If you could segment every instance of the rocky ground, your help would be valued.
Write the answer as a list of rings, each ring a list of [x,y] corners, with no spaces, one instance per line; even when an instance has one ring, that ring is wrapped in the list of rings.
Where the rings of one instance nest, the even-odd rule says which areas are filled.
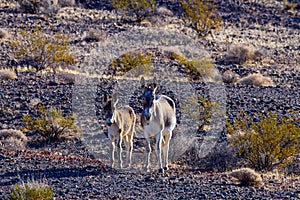
[[[290,11],[285,10],[281,1],[270,0],[262,2],[254,1],[218,1],[219,12],[223,19],[223,26],[214,36],[198,39],[193,31],[188,28],[174,15],[148,18],[148,25],[120,23],[118,17],[109,7],[106,1],[93,2],[79,6],[62,8],[57,15],[50,17],[19,12],[15,2],[1,0],[0,5],[0,27],[9,33],[8,39],[0,41],[1,49],[0,63],[4,67],[10,67],[13,63],[11,59],[11,49],[8,45],[7,40],[14,38],[17,28],[31,27],[38,23],[50,33],[64,32],[71,40],[71,48],[79,62],[75,68],[83,74],[72,78],[72,84],[56,84],[50,77],[38,78],[20,73],[17,80],[0,80],[0,129],[15,128],[22,128],[22,117],[26,114],[35,115],[37,106],[40,102],[48,107],[54,106],[61,108],[66,115],[72,112],[77,114],[79,126],[84,129],[82,137],[53,143],[29,141],[25,149],[0,148],[0,199],[5,198],[14,184],[31,179],[45,182],[54,188],[56,199],[264,199],[300,199],[300,177],[274,174],[263,174],[263,184],[257,187],[242,187],[237,184],[224,172],[214,172],[203,169],[196,169],[186,165],[172,165],[170,171],[163,175],[157,174],[155,168],[149,173],[142,172],[136,162],[132,170],[119,170],[108,167],[107,147],[108,141],[104,133],[101,102],[104,92],[111,92],[118,89],[138,113],[140,105],[137,104],[139,94],[137,81],[119,81],[117,85],[113,85],[111,80],[101,77],[111,59],[120,56],[124,51],[156,45],[162,49],[156,55],[156,65],[161,77],[186,78],[184,74],[171,74],[172,70],[176,64],[167,59],[164,53],[171,50],[184,52],[188,55],[213,58],[220,75],[229,69],[242,77],[257,72],[272,78],[276,86],[265,87],[246,85],[202,82],[184,82],[184,91],[179,84],[173,89],[161,87],[161,92],[173,95],[179,106],[178,119],[183,125],[185,117],[182,103],[188,95],[196,91],[199,96],[221,101],[228,112],[227,119],[234,120],[242,110],[258,120],[259,113],[271,111],[281,116],[289,115],[292,110],[298,112],[300,108],[300,51],[299,47],[300,35],[299,10]],[[258,62],[250,62],[242,64],[226,64],[225,59],[227,51],[232,45],[244,45],[263,52],[263,59]],[[97,29],[101,35],[101,42],[90,42],[85,39],[90,29]],[[177,14],[179,5],[174,1],[159,1]],[[139,128],[136,141],[141,141]],[[135,149],[137,156],[141,150]],[[26,136],[30,139],[35,137],[31,135]],[[168,42],[162,41],[158,38],[162,38]],[[167,71],[163,66],[169,66]],[[143,145],[135,142],[136,146]]]

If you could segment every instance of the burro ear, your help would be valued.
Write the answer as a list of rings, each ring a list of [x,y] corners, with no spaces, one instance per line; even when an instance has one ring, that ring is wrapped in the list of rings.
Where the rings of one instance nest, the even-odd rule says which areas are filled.
[[[156,86],[157,81],[157,77],[155,76],[154,75],[153,82]]]
[[[106,102],[108,101],[109,97],[107,93],[104,93],[104,97],[103,101]]]
[[[112,103],[112,107],[115,108],[116,108],[116,106],[118,102],[118,93],[117,92],[113,94]]]
[[[141,85],[141,87],[145,87],[145,81],[144,77],[141,77],[140,83]]]

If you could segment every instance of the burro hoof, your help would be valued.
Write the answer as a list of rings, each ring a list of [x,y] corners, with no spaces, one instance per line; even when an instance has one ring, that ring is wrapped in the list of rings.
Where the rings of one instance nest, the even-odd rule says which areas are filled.
[[[167,167],[162,168],[166,171],[170,169]]]
[[[158,170],[158,173],[163,174],[164,173],[164,169],[162,168]]]

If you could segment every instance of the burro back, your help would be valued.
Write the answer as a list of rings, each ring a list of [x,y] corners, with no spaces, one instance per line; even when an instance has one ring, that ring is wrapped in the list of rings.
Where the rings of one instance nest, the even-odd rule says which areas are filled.
[[[117,106],[118,98],[117,94],[114,94],[112,99],[109,99],[106,94],[104,110],[106,114],[106,124],[108,128],[108,136],[110,140],[111,162],[111,167],[114,167],[115,159],[115,147],[117,144],[117,148],[119,157],[119,168],[123,168],[122,151],[122,142],[124,141],[126,152],[126,156],[127,160],[126,163],[126,167],[131,167],[131,161],[133,146],[133,138],[135,131],[136,116],[134,111],[129,105],[119,107]]]
[[[174,101],[170,97],[163,95],[157,96],[156,93],[157,87],[155,78],[154,83],[145,85],[145,81],[144,78],[141,78],[141,86],[143,90],[143,96],[142,94],[143,102],[143,111],[141,115],[141,122],[144,129],[144,134],[146,141],[146,161],[145,170],[149,172],[150,159],[151,147],[149,138],[154,135],[156,139],[156,152],[158,160],[158,166],[159,172],[164,172],[164,170],[168,170],[168,160],[169,146],[173,131],[176,125],[176,109]]]

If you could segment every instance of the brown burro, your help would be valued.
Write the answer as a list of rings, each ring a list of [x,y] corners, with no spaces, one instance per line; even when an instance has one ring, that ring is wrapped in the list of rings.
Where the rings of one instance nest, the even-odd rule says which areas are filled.
[[[131,160],[133,147],[133,138],[135,131],[136,116],[134,110],[129,106],[125,106],[117,107],[118,100],[118,96],[116,92],[110,100],[106,94],[104,100],[105,104],[104,109],[106,113],[106,124],[108,128],[108,136],[110,140],[111,163],[111,167],[115,166],[114,165],[115,157],[114,158],[115,150],[115,146],[117,143],[118,149],[117,147],[119,158],[119,168],[123,168],[122,153],[122,140],[125,144],[127,162],[126,160],[126,167],[130,168],[131,164]]]

